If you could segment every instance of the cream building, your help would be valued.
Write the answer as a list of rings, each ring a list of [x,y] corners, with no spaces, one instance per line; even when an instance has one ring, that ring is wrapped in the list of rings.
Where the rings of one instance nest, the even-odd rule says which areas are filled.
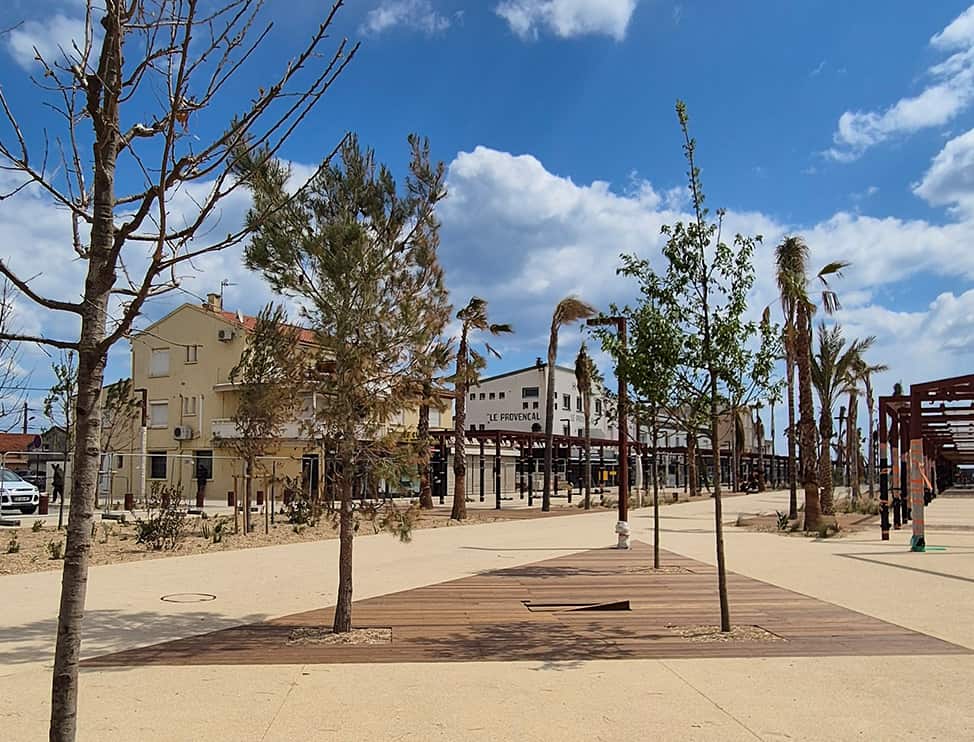
[[[123,436],[137,444],[111,450],[109,473],[113,498],[120,499],[128,492],[141,499],[156,482],[182,486],[183,496],[192,502],[196,494],[198,476],[206,475],[205,497],[212,504],[219,499],[225,504],[231,491],[242,498],[245,484],[243,462],[225,442],[238,435],[233,419],[237,404],[237,390],[228,376],[239,361],[257,318],[224,310],[219,294],[209,294],[205,305],[184,304],[131,338],[132,388],[137,398],[145,401],[145,424],[135,436]],[[286,424],[276,449],[258,466],[252,491],[269,491],[272,478],[293,477],[309,488],[320,488],[322,481],[322,454],[304,432],[301,417],[309,417],[315,404],[323,403],[309,391],[298,418]],[[402,413],[388,424],[408,436],[418,425],[418,411],[414,409]],[[430,426],[433,430],[452,427],[452,414],[431,409]],[[302,331],[301,343],[313,344],[313,336],[309,331]],[[408,484],[395,482],[396,490]]]

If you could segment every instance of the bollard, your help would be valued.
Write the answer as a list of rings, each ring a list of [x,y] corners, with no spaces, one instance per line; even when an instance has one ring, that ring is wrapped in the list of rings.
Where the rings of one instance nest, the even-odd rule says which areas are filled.
[[[134,511],[135,507],[134,502],[134,493],[125,493],[123,497],[124,500],[123,507],[124,510],[129,512]]]
[[[49,498],[47,494],[41,494],[39,498],[38,515],[48,515],[49,509]]]
[[[265,494],[263,490],[257,490],[256,497],[256,503],[258,507],[262,506],[264,504]]]
[[[235,495],[233,491],[228,491],[227,496],[227,506],[233,508],[231,507],[235,507]]]

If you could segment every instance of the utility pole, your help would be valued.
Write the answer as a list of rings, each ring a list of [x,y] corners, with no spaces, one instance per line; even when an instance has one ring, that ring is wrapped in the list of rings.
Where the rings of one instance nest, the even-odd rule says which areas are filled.
[[[26,435],[28,430],[28,403],[25,401],[23,404],[23,434]]]
[[[617,367],[618,391],[618,406],[619,428],[618,451],[619,459],[618,520],[615,530],[618,537],[617,549],[629,549],[630,528],[628,521],[628,504],[629,492],[628,469],[628,436],[627,413],[627,385],[622,371]],[[627,330],[625,316],[591,318],[587,320],[587,326],[615,326],[620,348],[627,349]]]

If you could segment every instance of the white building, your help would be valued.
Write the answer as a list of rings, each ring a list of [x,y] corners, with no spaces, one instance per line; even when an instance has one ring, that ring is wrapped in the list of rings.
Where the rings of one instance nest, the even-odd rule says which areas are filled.
[[[478,385],[471,387],[466,404],[466,422],[469,430],[495,430],[532,432],[543,432],[545,428],[545,404],[547,391],[547,364],[539,360],[533,366],[481,379]],[[579,436],[584,428],[583,399],[572,368],[555,366],[554,430],[557,434]],[[592,392],[591,433],[593,438],[614,438],[617,434],[616,422],[610,415],[603,388],[597,384]]]

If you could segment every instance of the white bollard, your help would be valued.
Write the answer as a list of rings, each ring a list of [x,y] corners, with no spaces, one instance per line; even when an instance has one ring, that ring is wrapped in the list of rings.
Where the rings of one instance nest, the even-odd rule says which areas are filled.
[[[630,546],[629,540],[630,536],[630,528],[628,522],[620,521],[616,523],[615,531],[618,536],[618,541],[617,548],[629,550]]]

